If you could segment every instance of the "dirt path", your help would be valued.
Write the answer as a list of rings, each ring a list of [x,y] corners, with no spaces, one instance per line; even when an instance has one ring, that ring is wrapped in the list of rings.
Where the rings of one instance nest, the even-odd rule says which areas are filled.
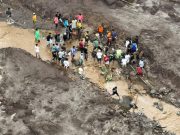
[[[166,127],[166,130],[176,133],[178,135],[180,135],[180,118],[176,114],[179,110],[173,106],[168,104],[164,102],[160,102],[163,104],[164,110],[163,112],[160,111],[154,107],[153,108],[153,103],[155,102],[159,102],[159,100],[146,95],[138,95],[137,102],[138,109],[137,112],[143,112],[148,118],[158,120],[163,127]],[[34,55],[34,37],[33,30],[23,29],[17,28],[13,26],[8,26],[6,23],[0,22],[0,29],[1,27],[0,36],[0,48],[11,47],[21,48],[29,52]],[[93,61],[90,61],[86,63],[85,69],[86,77],[90,79],[90,81],[91,81],[99,85],[103,88],[107,89],[108,92],[111,93],[111,89],[115,86],[118,86],[118,91],[122,97],[124,95],[129,95],[128,90],[128,85],[125,79],[122,78],[120,81],[115,82],[111,82],[105,83],[101,77],[98,68],[94,67]],[[45,41],[43,40],[41,44],[41,56],[43,60],[49,60],[51,59],[51,55],[49,51],[46,47],[45,45]],[[143,87],[137,85],[133,87],[135,87],[138,89],[140,93],[144,93]],[[118,97],[113,97],[116,98]]]

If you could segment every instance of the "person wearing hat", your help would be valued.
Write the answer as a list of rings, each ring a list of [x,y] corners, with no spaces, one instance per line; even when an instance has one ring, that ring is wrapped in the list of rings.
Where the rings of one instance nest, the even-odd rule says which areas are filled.
[[[36,14],[34,12],[32,18],[32,19],[34,27],[36,26],[37,18]]]

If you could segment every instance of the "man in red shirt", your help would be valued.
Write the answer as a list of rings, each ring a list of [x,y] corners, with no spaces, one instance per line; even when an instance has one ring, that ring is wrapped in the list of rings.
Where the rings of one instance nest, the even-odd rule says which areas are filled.
[[[82,53],[83,53],[84,47],[84,41],[81,39],[79,43],[79,48],[81,52]]]
[[[137,75],[141,75],[142,76],[143,75],[143,71],[141,67],[137,67],[136,69]]]

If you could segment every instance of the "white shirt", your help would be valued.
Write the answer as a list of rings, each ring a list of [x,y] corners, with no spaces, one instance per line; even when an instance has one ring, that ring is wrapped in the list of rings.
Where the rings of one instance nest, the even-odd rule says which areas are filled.
[[[64,55],[65,54],[64,51],[60,51],[59,54],[59,58],[62,58]]]
[[[64,67],[68,68],[69,66],[69,61],[65,60],[63,64],[64,64]]]
[[[125,58],[121,60],[122,64],[122,66],[126,66],[127,62],[127,60]]]
[[[96,54],[98,59],[101,59],[103,54],[101,53],[103,52],[97,52],[97,54]]]
[[[81,54],[80,57],[81,60],[84,60],[84,54]]]
[[[82,68],[77,69],[79,70],[79,74],[82,75],[84,71]]]
[[[129,39],[128,41],[127,39],[125,43],[126,49],[130,43]]]
[[[77,24],[77,20],[72,20],[72,29],[75,29],[77,25],[75,24]]]
[[[35,52],[38,53],[40,52],[40,50],[39,46],[35,46]]]
[[[144,66],[144,61],[142,60],[139,61],[139,65],[142,69]]]
[[[126,62],[129,63],[130,61],[130,55],[125,55]]]

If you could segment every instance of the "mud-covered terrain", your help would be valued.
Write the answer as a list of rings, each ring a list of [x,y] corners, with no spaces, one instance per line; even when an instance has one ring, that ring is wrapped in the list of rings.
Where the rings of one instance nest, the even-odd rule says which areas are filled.
[[[141,134],[156,135],[170,134],[163,132],[161,126],[141,115],[135,114],[127,113],[113,100],[108,98],[100,89],[86,80],[80,80],[78,76],[71,74],[73,73],[68,74],[64,71],[33,57],[28,53],[19,49],[8,48],[0,50],[0,91],[0,111],[1,115],[0,120],[0,134],[5,135],[87,135],[128,135],[132,134],[139,135]]]
[[[146,64],[146,68],[147,74],[149,78],[152,82],[154,87],[147,91],[154,96],[162,99],[169,102],[178,107],[180,107],[180,99],[179,101],[180,93],[179,91],[180,87],[180,63],[179,54],[180,52],[179,47],[180,39],[179,41],[180,33],[180,2],[177,0],[50,0],[52,1],[46,0],[41,1],[39,0],[33,0],[29,1],[25,0],[5,0],[2,2],[10,5],[14,10],[14,18],[21,26],[28,27],[32,27],[31,16],[32,12],[36,12],[40,17],[44,21],[39,21],[38,26],[42,28],[52,28],[52,25],[44,25],[49,22],[53,22],[47,18],[52,18],[57,11],[61,12],[64,16],[73,15],[82,12],[85,16],[85,22],[89,24],[94,26],[102,22],[109,22],[110,25],[115,27],[121,30],[119,34],[125,34],[126,36],[130,36],[139,35],[140,37],[141,48],[143,48],[145,52]],[[122,39],[120,35],[121,41],[117,44],[123,45]],[[2,4],[2,7],[8,6],[3,4]]]

